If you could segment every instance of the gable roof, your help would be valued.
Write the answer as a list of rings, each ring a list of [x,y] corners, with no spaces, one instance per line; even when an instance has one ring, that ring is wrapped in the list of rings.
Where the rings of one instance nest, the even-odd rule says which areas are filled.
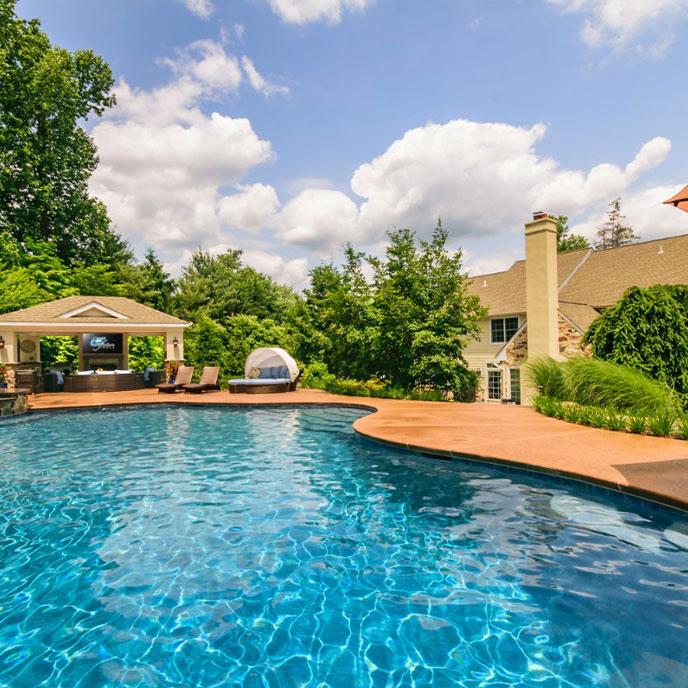
[[[488,309],[490,315],[506,315],[526,312],[525,260],[518,260],[508,270],[472,277],[469,282],[469,292],[480,297],[482,305]],[[560,285],[564,284],[571,276],[574,271],[591,252],[590,248],[558,254],[558,276]]]
[[[558,254],[558,268],[560,311],[582,330],[587,329],[600,310],[613,305],[630,286],[646,287],[656,284],[688,284],[688,234],[631,244],[617,248],[601,250],[585,249]],[[478,296],[492,316],[526,313],[525,260],[516,261],[507,271],[471,277],[468,291]]]
[[[0,315],[0,322],[25,323],[53,323],[57,325],[74,324],[121,324],[124,329],[128,325],[169,325],[186,326],[187,322],[124,297],[100,296],[71,296],[65,298],[40,304],[32,307]]]
[[[657,284],[688,284],[688,234],[667,238],[632,244],[612,249],[593,251],[588,259],[560,291],[560,298],[565,301],[589,304],[598,309],[612,306],[630,286],[646,287]]]

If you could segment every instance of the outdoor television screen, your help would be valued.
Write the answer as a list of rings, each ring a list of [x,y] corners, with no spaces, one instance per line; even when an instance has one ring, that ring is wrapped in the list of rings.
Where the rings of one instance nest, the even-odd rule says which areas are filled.
[[[123,354],[123,334],[90,334],[83,334],[82,339],[82,350],[84,354]]]

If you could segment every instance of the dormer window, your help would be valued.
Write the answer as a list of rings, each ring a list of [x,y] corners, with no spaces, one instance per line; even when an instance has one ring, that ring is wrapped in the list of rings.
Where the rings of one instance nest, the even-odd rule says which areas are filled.
[[[514,317],[498,318],[491,319],[491,343],[506,343],[513,337],[518,330],[519,326],[519,320],[517,316]]]

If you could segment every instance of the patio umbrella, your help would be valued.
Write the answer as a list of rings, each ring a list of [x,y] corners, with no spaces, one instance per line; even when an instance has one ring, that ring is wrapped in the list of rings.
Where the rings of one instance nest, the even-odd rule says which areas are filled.
[[[676,194],[662,203],[669,204],[684,211],[688,212],[688,185]]]

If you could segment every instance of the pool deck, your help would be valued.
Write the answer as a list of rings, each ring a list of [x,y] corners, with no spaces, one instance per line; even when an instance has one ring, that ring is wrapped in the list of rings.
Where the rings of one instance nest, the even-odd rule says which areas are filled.
[[[377,411],[356,421],[353,428],[368,439],[448,458],[471,458],[535,469],[601,484],[688,510],[688,441],[649,437],[583,427],[545,417],[528,408],[481,403],[464,404],[359,398],[334,395],[318,390],[301,390],[291,393],[264,395],[230,394],[226,392],[214,392],[201,395],[163,394],[149,389],[128,392],[39,394],[30,397],[31,410],[43,410],[158,403],[247,405],[324,404],[367,407]]]

